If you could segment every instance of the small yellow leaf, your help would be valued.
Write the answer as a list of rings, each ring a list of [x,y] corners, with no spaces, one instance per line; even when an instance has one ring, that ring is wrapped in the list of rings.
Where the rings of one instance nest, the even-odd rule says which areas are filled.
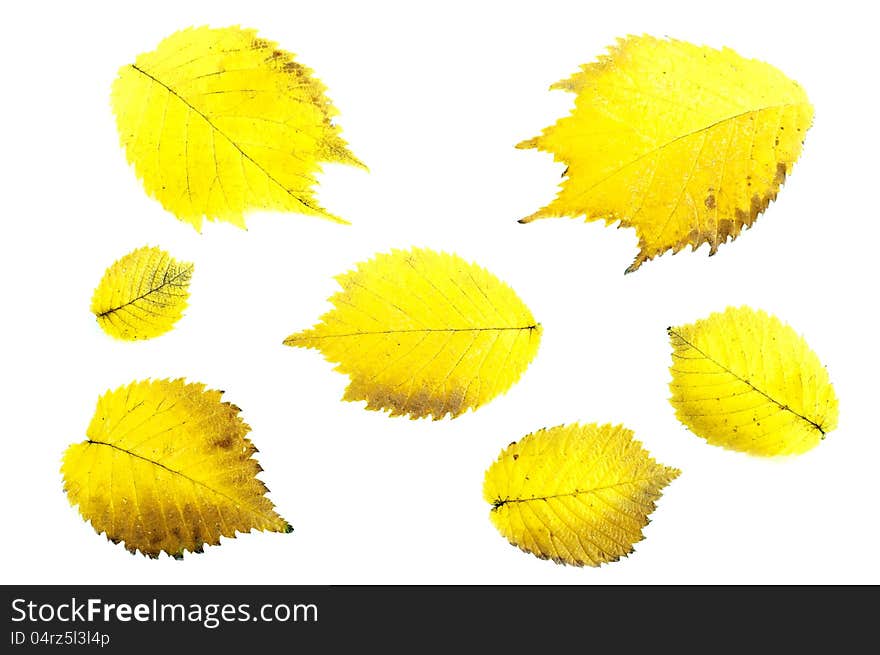
[[[758,455],[771,456],[803,453],[814,447],[838,424],[838,402],[826,370],[802,337],[775,317],[748,307],[730,308],[689,325],[668,329],[673,350],[672,363],[671,402],[680,421],[711,444]]]
[[[226,221],[244,227],[244,212],[254,209],[293,211],[346,223],[320,207],[311,193],[322,161],[363,166],[349,151],[332,119],[337,111],[325,95],[325,87],[291,54],[277,48],[276,43],[256,36],[255,30],[232,27],[217,29],[198,27],[177,32],[162,41],[154,51],[137,56],[135,63],[122,66],[112,88],[112,103],[122,146],[147,192],[180,219],[200,229],[203,218]]]
[[[167,252],[155,247],[143,247],[133,251],[116,261],[105,273],[93,295],[91,308],[101,328],[108,334],[118,339],[129,340],[148,339],[169,332],[181,316],[187,305],[188,289],[194,267],[192,263],[175,261]]]
[[[490,517],[494,525],[510,543],[540,558],[577,566],[596,566],[617,560],[633,551],[633,544],[643,539],[642,531],[664,487],[681,474],[679,470],[657,464],[633,437],[633,432],[621,426],[572,424],[536,431],[507,447],[485,473],[483,496],[492,506]]]
[[[311,329],[287,337],[285,345],[319,349],[328,360],[340,364],[335,368],[351,378],[343,400],[366,400],[368,410],[390,409],[393,416],[409,414],[411,418],[457,416],[471,408],[476,409],[513,386],[537,353],[542,328],[512,289],[486,270],[455,255],[437,253],[424,248],[381,254],[357,267],[355,271],[336,277],[343,290],[330,299],[335,308],[320,318],[322,322]]]
[[[770,64],[742,57],[728,48],[717,50],[680,41],[645,36],[622,39],[595,63],[584,65],[581,71],[552,87],[577,93],[574,111],[538,136],[516,146],[547,151],[566,164],[566,178],[555,201],[519,222],[549,217],[578,216],[636,228],[640,252],[626,272],[635,271],[645,261],[672,250],[709,243],[711,255],[729,238],[734,239],[770,204],[800,153],[805,133],[812,124],[813,110],[803,89]]]
[[[156,558],[162,551],[179,558],[186,551],[201,552],[204,544],[219,544],[220,536],[232,537],[254,529],[287,533],[293,529],[274,511],[273,504],[265,497],[266,487],[256,476],[262,469],[252,456],[257,450],[246,436],[250,429],[239,416],[239,408],[221,400],[222,391],[206,390],[204,385],[179,379],[135,382],[104,394],[98,401],[96,412],[86,432],[88,440],[69,446],[64,456],[62,468],[65,490],[72,505],[79,505],[79,512],[100,535],[103,531],[114,544],[124,540],[126,549]]]

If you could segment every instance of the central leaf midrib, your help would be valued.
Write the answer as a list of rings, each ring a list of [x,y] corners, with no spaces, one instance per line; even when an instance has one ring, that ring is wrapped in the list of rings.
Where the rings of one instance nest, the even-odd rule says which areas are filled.
[[[189,108],[207,122],[209,126],[227,141],[244,157],[253,164],[274,183],[286,193],[303,205],[315,211],[320,211],[311,205],[308,201],[296,195],[288,188],[272,175],[269,171],[246,152],[228,135],[222,130],[204,113],[192,104],[173,88],[148,72],[140,68],[135,64],[130,64],[131,68],[139,72],[157,84],[161,86],[177,98]]]
[[[363,331],[346,333],[318,335],[314,336],[297,336],[287,339],[288,342],[301,340],[335,338],[340,338],[375,335],[390,335],[399,334],[422,333],[476,332],[487,331],[510,331],[533,330],[538,328],[538,323],[526,326],[482,327],[454,328],[422,328]]]
[[[711,130],[719,126],[738,119],[750,114],[755,114],[776,109],[784,109],[809,104],[802,102],[791,102],[765,106],[744,111],[718,120],[704,126],[674,137],[625,163],[599,180],[583,191],[581,195],[592,190],[629,167],[648,157],[669,147],[677,142]]]
[[[243,510],[265,519],[265,515],[248,506],[244,506],[236,499],[212,487],[177,470],[171,468],[161,463],[144,456],[111,443],[88,439],[86,443],[94,445],[103,445],[163,469],[171,473],[179,476],[194,484],[202,487],[221,497],[226,499],[236,506],[239,510]]]
[[[163,279],[162,283],[156,287],[150,289],[138,296],[115,307],[110,308],[98,314],[99,319],[105,317],[135,303],[140,300],[144,299],[150,295],[159,291],[165,287],[173,284],[179,278],[184,275],[193,271],[194,265],[191,264],[179,271],[169,279]]]
[[[707,353],[686,339],[680,334],[672,329],[668,329],[669,333],[677,337],[689,347],[696,351],[705,358],[739,381],[745,384],[756,392],[763,396],[783,410],[791,413],[817,429],[824,437],[825,431],[820,424],[794,410],[787,404],[779,401],[766,392],[756,386],[749,380],[730,369],[715,359]]]
[[[577,490],[570,492],[524,498],[509,498],[503,500],[499,499],[494,502],[492,512],[508,504],[533,502],[536,501],[547,501],[552,499],[594,494],[601,491],[626,485],[644,482],[656,482],[663,477],[659,474],[648,478],[641,478],[616,482],[612,484],[590,489]]]

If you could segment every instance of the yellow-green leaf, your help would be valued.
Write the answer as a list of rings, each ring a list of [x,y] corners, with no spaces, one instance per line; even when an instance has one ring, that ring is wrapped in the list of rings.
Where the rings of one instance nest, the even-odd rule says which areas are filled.
[[[803,139],[813,120],[813,109],[803,89],[770,64],[742,57],[729,48],[718,50],[679,41],[645,36],[622,39],[595,63],[584,65],[580,72],[552,87],[577,93],[572,113],[543,131],[542,135],[517,145],[553,153],[555,159],[567,165],[561,190],[553,202],[519,222],[551,217],[579,216],[635,228],[641,250],[627,272],[635,271],[645,261],[672,250],[709,243],[711,256],[726,239],[735,239],[745,227],[749,227],[774,198],[801,151]]]
[[[290,211],[346,222],[320,208],[311,192],[322,162],[336,162],[363,166],[349,151],[333,118],[337,111],[325,95],[325,87],[292,54],[276,48],[276,43],[256,36],[255,30],[232,27],[217,29],[198,27],[176,32],[162,41],[154,51],[138,55],[134,63],[122,66],[112,88],[112,103],[122,144],[147,192],[180,219],[200,229],[203,218],[226,221],[244,227],[244,212],[255,209]]]
[[[70,446],[64,456],[62,468],[65,490],[72,505],[78,505],[80,514],[114,543],[124,541],[126,549],[156,558],[162,551],[179,558],[186,551],[201,552],[205,544],[219,544],[221,536],[230,537],[254,529],[287,533],[293,529],[274,511],[273,504],[265,497],[266,487],[256,476],[262,469],[252,455],[257,451],[246,435],[251,430],[239,416],[239,407],[221,400],[222,391],[206,390],[204,385],[177,380],[138,381],[105,393],[98,401],[96,411],[86,432],[87,440]]]
[[[617,560],[633,551],[633,544],[643,539],[642,531],[664,487],[680,474],[679,470],[658,464],[633,437],[633,432],[621,426],[571,424],[537,431],[508,446],[486,472],[483,493],[485,500],[492,505],[490,516],[493,524],[510,543],[540,558],[577,566],[596,566]]]
[[[518,380],[536,354],[542,329],[512,289],[486,270],[455,255],[437,253],[424,248],[380,254],[337,279],[343,290],[329,299],[335,308],[321,317],[321,324],[286,338],[285,345],[319,349],[329,361],[338,363],[337,369],[351,378],[343,399],[353,401],[366,400],[368,410],[389,409],[392,415],[409,414],[411,418],[457,416],[471,408],[475,409],[507,390]]]
[[[187,305],[188,289],[194,267],[192,263],[174,260],[167,252],[155,247],[141,247],[122,257],[107,269],[92,297],[91,310],[95,315],[100,326],[106,333],[118,339],[127,340],[148,339],[168,332],[180,318]]]
[[[673,349],[672,362],[671,402],[680,421],[711,444],[759,455],[771,456],[802,453],[814,447],[838,424],[838,402],[826,369],[801,336],[774,316],[745,307],[727,309],[691,324],[667,329]]]

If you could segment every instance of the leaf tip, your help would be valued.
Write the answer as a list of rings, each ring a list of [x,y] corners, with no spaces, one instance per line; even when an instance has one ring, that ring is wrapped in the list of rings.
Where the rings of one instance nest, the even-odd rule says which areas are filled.
[[[644,251],[641,251],[636,257],[630,266],[624,271],[624,275],[627,275],[633,273],[639,269],[643,263],[651,259]]]
[[[307,331],[294,333],[288,336],[282,341],[282,345],[293,347],[297,347],[301,346],[301,342],[308,338]]]
[[[344,225],[351,225],[351,222],[341,217],[326,211],[322,209],[317,209],[317,215],[330,221],[337,224]]]

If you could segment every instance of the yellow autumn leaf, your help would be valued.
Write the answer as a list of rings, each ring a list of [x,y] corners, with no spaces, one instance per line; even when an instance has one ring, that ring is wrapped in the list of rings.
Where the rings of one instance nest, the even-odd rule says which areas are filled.
[[[180,318],[187,305],[188,289],[194,267],[192,263],[176,261],[167,252],[155,247],[141,247],[122,257],[107,269],[92,297],[91,308],[101,328],[108,334],[118,339],[127,340],[148,339],[168,332]]]
[[[770,456],[802,453],[816,446],[837,425],[838,403],[826,369],[801,336],[774,316],[745,307],[727,309],[692,324],[668,329],[673,352],[672,363],[671,402],[680,421],[711,444],[759,455]]]
[[[483,493],[485,500],[492,505],[490,516],[493,524],[510,543],[540,558],[577,566],[596,566],[617,560],[633,551],[633,544],[643,539],[642,531],[664,487],[681,474],[679,470],[658,464],[633,437],[633,432],[622,426],[570,424],[537,431],[508,446],[486,472]]]
[[[325,95],[325,87],[292,54],[276,48],[276,43],[256,36],[255,30],[232,27],[217,29],[198,27],[176,32],[162,41],[154,51],[138,55],[134,63],[122,66],[112,88],[112,103],[122,146],[146,190],[174,215],[200,229],[203,218],[226,221],[244,227],[244,212],[254,209],[293,211],[346,223],[318,206],[312,191],[321,162],[334,162],[363,166],[349,151],[332,117],[338,112]]]
[[[329,299],[335,308],[322,316],[318,326],[285,338],[286,345],[317,349],[351,379],[343,400],[366,400],[368,410],[389,409],[392,416],[409,414],[411,418],[457,416],[470,408],[475,409],[512,387],[537,353],[542,328],[511,288],[484,269],[457,256],[420,248],[381,254],[336,278],[343,290]]]
[[[626,272],[636,271],[642,263],[668,251],[709,243],[711,256],[726,239],[735,239],[770,204],[800,153],[805,133],[812,124],[813,110],[803,89],[770,64],[742,57],[729,48],[718,50],[679,41],[645,36],[622,39],[595,63],[584,65],[579,73],[551,87],[577,93],[573,112],[535,138],[518,144],[518,148],[533,148],[552,153],[555,159],[568,165],[559,194],[551,203],[519,222],[551,217],[579,216],[635,228],[641,251]]]
[[[202,552],[204,544],[218,544],[221,536],[230,537],[254,529],[278,532],[292,532],[290,525],[275,512],[272,503],[265,497],[266,487],[256,476],[262,469],[252,455],[258,451],[246,436],[250,429],[239,416],[239,407],[221,400],[222,391],[206,390],[204,385],[176,379],[133,382],[100,396],[84,442],[71,445],[64,454],[62,469],[65,490],[70,502],[100,535],[103,531],[114,544],[124,540],[126,549],[156,558],[162,551],[179,558],[185,551]]]

